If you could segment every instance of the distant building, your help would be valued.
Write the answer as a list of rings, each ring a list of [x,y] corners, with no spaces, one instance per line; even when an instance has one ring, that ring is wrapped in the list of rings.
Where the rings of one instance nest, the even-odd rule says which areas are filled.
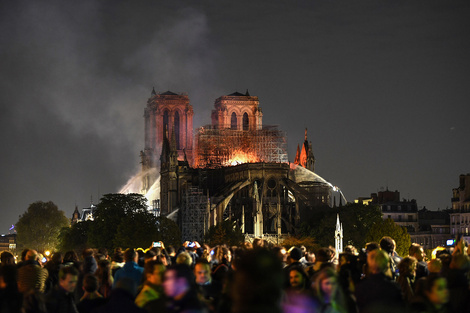
[[[459,187],[452,189],[453,195],[451,200],[452,204],[452,209],[450,215],[450,228],[452,237],[456,237],[459,235],[463,235],[467,240],[470,239],[470,235],[469,231],[470,227],[470,174],[461,174],[459,177]]]
[[[2,253],[4,251],[8,251],[15,255],[16,249],[16,241],[17,235],[15,234],[8,234],[4,235],[1,235],[0,238],[0,253]]]
[[[421,245],[426,249],[432,249],[438,246],[446,246],[447,239],[450,239],[449,217],[449,213],[445,211],[431,211],[424,208],[418,211],[419,226],[420,230],[418,232],[411,234],[411,239],[413,243],[417,243]]]
[[[400,193],[397,191],[389,191],[388,189],[385,191],[380,191],[380,192],[371,194],[372,201],[371,199],[370,203],[372,204],[379,205],[382,211],[384,219],[391,218],[397,225],[401,226],[406,227],[409,233],[413,233],[419,231],[418,213],[418,209],[417,205],[416,200],[404,200],[400,201]]]
[[[75,209],[72,215],[72,217],[71,221],[72,225],[78,222],[86,221],[89,220],[93,220],[93,214],[96,207],[95,205],[91,204],[92,205],[88,208],[82,208],[81,212],[79,211],[77,206],[75,206]]]
[[[397,225],[406,227],[412,242],[420,244],[426,249],[432,249],[438,246],[445,246],[448,239],[450,239],[449,218],[449,213],[444,211],[430,211],[425,208],[419,211],[416,200],[400,200],[400,195],[399,191],[392,191],[388,190],[372,193],[370,197],[361,197],[355,200],[356,203],[378,205],[382,212],[383,219],[391,218]]]

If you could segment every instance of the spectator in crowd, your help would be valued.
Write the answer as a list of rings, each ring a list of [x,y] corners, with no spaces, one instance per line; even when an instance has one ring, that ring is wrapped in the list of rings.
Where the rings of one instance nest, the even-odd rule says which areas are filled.
[[[143,271],[142,267],[138,266],[137,261],[138,263],[138,254],[134,249],[130,248],[124,252],[125,263],[123,267],[116,271],[114,278],[113,289],[119,280],[123,278],[130,278],[134,282],[135,286],[135,291],[137,288],[140,284],[142,280]]]
[[[204,300],[210,311],[211,312],[215,312],[216,307],[217,307],[222,290],[222,285],[217,281],[212,279],[211,274],[211,269],[210,264],[207,260],[203,259],[197,259],[194,269],[195,280],[197,287],[199,293]]]
[[[389,268],[386,272],[386,275],[390,277],[395,280],[398,278],[398,265],[401,260],[401,258],[395,253],[396,244],[394,239],[388,236],[383,236],[379,243],[381,249],[387,253],[388,253],[389,257]]]
[[[204,303],[200,301],[197,294],[197,290],[195,286],[195,280],[191,268],[184,264],[176,264],[168,267],[164,275],[164,281],[163,283],[164,291],[169,300],[167,308],[167,313],[185,312],[200,313],[206,313],[208,311]]]
[[[326,267],[332,266],[332,260],[334,257],[334,251],[327,247],[322,247],[316,251],[315,258],[316,258],[315,263],[307,268],[306,271],[310,279],[314,278],[315,275],[322,269]]]
[[[355,304],[351,298],[349,302],[339,283],[337,274],[333,267],[326,267],[317,274],[313,283],[313,294],[316,301],[317,312],[337,312],[352,313],[356,312]]]
[[[15,260],[14,255],[7,251],[3,251],[0,256],[0,259],[1,265],[6,265],[8,264],[15,265]]]
[[[78,270],[80,269],[81,265],[77,254],[75,251],[71,250],[72,251],[67,251],[64,255],[63,260],[62,262],[64,266],[73,266]]]
[[[404,309],[404,303],[401,292],[400,286],[385,274],[389,269],[389,254],[383,250],[373,250],[367,254],[367,262],[370,274],[361,281],[356,287],[355,293],[357,302],[357,306],[360,313],[365,312],[397,312]]]
[[[433,312],[442,313],[449,313],[453,312],[451,309],[449,301],[449,291],[447,287],[447,282],[445,278],[439,275],[431,274],[424,279],[423,293],[416,298],[411,304],[410,311],[414,313],[428,313],[426,312],[435,313]]]
[[[236,269],[233,278],[231,292],[233,304],[232,307],[232,313],[257,312],[281,313],[281,300],[283,281],[283,272],[281,262],[274,252],[266,249],[257,248],[257,249],[248,250],[243,256],[236,260]]]
[[[136,289],[136,285],[134,279],[130,277],[123,277],[117,281],[112,291],[110,296],[107,301],[107,303],[94,309],[92,313],[147,313],[147,311],[143,309],[138,307],[135,303]]]
[[[95,274],[98,280],[98,291],[104,298],[108,298],[110,295],[114,280],[112,274],[111,268],[111,264],[108,260],[104,259],[105,260],[101,260],[98,264],[98,268]]]
[[[301,293],[307,292],[310,288],[310,281],[308,276],[304,270],[302,266],[294,266],[289,268],[289,287],[286,289],[290,292]]]
[[[223,284],[226,277],[231,267],[231,263],[232,257],[230,249],[224,245],[220,245],[213,248],[214,254],[211,256],[213,257],[212,278]]]
[[[40,265],[38,258],[38,254],[36,250],[28,250],[25,256],[25,260],[22,265],[18,270],[18,290],[24,294],[30,291],[38,291],[44,294],[45,290],[45,283],[48,276],[48,271]]]
[[[79,274],[77,270],[74,266],[64,266],[59,272],[59,281],[58,285],[49,292],[46,297],[46,305],[48,313],[74,313],[78,312],[76,306],[74,296],[74,292],[77,285],[78,277]]]
[[[165,267],[162,262],[156,260],[152,260],[145,263],[143,277],[144,275],[145,280],[141,290],[140,291],[135,300],[137,306],[144,309],[149,312],[162,312],[165,308],[165,298],[162,286],[163,280],[163,274],[165,271]]]
[[[409,256],[414,257],[417,261],[416,276],[416,280],[420,279],[421,277],[425,277],[429,274],[428,265],[425,260],[425,255],[426,257],[424,250],[422,246],[416,243],[412,243],[412,244],[409,249]]]
[[[97,277],[91,274],[86,274],[83,279],[82,286],[84,293],[77,306],[79,313],[89,313],[95,308],[105,304],[106,300],[98,291],[98,281]]]
[[[294,267],[301,267],[303,268],[304,266],[300,261],[303,255],[301,249],[297,247],[293,246],[287,252],[287,264],[284,268],[283,273],[284,271],[284,289],[286,289],[290,287],[290,269]]]
[[[117,270],[123,267],[125,263],[124,260],[124,255],[121,249],[122,248],[116,248],[112,258],[111,269],[113,278]]]
[[[410,303],[414,296],[415,280],[417,261],[414,257],[410,256],[406,256],[408,257],[403,258],[398,265],[399,275],[397,281],[401,288],[404,299],[407,303]]]
[[[185,251],[179,253],[176,259],[176,264],[183,264],[189,267],[191,267],[193,262],[193,259],[189,253]]]
[[[22,294],[18,291],[17,280],[17,270],[15,264],[2,263],[0,267],[0,312],[20,312],[21,307],[22,303]]]
[[[60,269],[64,266],[63,265],[62,253],[58,252],[57,252],[52,255],[52,256],[51,260],[46,263],[45,268],[47,269],[48,273],[48,277],[46,281],[46,293],[53,288],[58,284],[58,277]]]

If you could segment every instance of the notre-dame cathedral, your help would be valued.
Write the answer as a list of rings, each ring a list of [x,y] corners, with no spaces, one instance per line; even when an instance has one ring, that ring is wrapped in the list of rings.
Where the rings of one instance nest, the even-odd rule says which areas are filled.
[[[315,160],[311,143],[307,139],[307,130],[302,148],[298,147],[294,163],[288,162],[286,134],[275,126],[265,126],[262,122],[263,115],[258,97],[236,92],[216,99],[211,116],[211,124],[200,127],[193,132],[193,111],[188,95],[169,92],[157,93],[153,90],[144,112],[145,124],[145,148],[141,152],[142,174],[142,193],[147,193],[154,184],[160,184],[159,213],[165,216],[176,218],[182,230],[183,240],[202,240],[208,228],[226,220],[233,220],[248,238],[254,237],[279,238],[288,233],[295,234],[303,217],[316,206],[323,205],[331,206],[332,185],[314,173]]]

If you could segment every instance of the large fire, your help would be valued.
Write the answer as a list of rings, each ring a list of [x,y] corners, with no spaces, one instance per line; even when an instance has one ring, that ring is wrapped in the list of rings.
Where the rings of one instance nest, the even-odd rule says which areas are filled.
[[[255,153],[243,151],[241,150],[236,150],[232,152],[231,151],[231,156],[224,166],[233,166],[244,163],[254,163],[262,161],[257,157]]]

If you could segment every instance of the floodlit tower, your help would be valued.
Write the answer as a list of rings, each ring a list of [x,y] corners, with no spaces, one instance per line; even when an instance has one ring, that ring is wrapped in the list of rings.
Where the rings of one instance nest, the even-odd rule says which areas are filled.
[[[162,151],[162,146],[166,132],[171,135],[175,135],[176,150],[178,154],[178,159],[183,160],[186,156],[189,163],[192,164],[193,156],[192,152],[193,142],[193,111],[192,107],[189,103],[189,97],[185,94],[179,94],[169,91],[162,93],[157,93],[153,89],[144,112],[145,124],[145,147],[141,154],[142,171],[144,174],[142,180],[143,185],[142,190],[144,194],[148,191],[157,178],[155,174],[150,174],[149,171],[155,169],[159,170],[160,162],[159,162]]]
[[[343,230],[342,223],[340,223],[339,216],[339,214],[337,214],[337,219],[335,233],[335,248],[338,253],[344,252],[343,251]]]

